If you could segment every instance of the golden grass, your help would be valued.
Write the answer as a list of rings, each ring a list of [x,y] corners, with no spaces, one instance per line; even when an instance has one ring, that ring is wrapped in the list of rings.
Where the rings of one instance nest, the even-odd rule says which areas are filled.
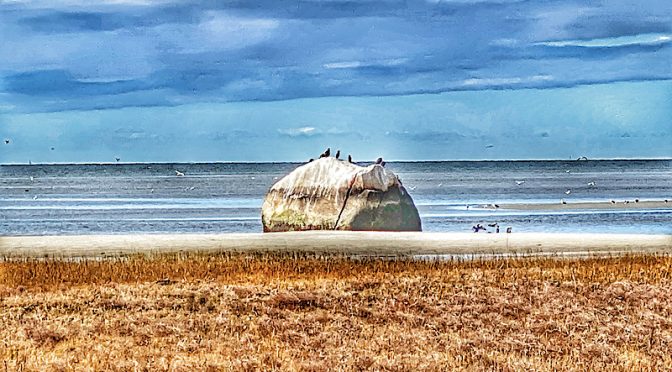
[[[0,369],[15,370],[259,370],[363,370],[435,370],[466,369],[513,370],[671,370],[672,364],[672,257],[647,255],[588,259],[509,259],[459,262],[364,259],[302,255],[208,255],[188,254],[91,261],[30,260],[0,262]]]

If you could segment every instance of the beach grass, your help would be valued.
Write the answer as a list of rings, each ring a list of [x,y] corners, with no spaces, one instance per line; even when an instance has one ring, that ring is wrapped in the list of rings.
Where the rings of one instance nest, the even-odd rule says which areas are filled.
[[[453,261],[397,259],[315,255],[306,253],[246,254],[232,252],[215,254],[194,253],[143,255],[98,260],[18,259],[0,261],[0,356],[5,370],[334,370],[434,370],[475,369],[498,370],[666,370],[672,369],[672,257],[666,255],[635,255],[581,259],[548,257]]]

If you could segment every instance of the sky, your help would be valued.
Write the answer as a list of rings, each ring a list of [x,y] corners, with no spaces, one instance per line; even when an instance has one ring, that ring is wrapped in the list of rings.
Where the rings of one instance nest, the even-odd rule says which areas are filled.
[[[117,157],[123,162],[306,161],[330,147],[364,162],[381,156],[391,160],[440,160],[622,158],[672,158],[672,1],[395,0],[233,0],[191,2],[172,0],[0,0],[0,159],[0,163],[114,162]]]

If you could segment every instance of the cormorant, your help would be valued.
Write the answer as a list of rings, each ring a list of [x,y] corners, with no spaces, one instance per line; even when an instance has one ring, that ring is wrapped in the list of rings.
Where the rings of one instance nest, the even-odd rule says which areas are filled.
[[[120,160],[120,158],[119,157],[115,157],[116,162],[119,162]]]
[[[383,161],[382,157],[379,157],[375,162],[375,164],[381,164]]]
[[[327,148],[320,156],[320,158],[327,157],[331,156],[330,155],[330,148]]]
[[[312,158],[310,158],[308,162],[309,163],[315,160]]]
[[[349,153],[348,157],[348,161],[349,163],[353,163],[352,158],[352,157]]]
[[[335,158],[338,159],[339,159],[340,155],[340,150],[337,150],[336,155],[335,153]]]
[[[8,139],[6,139],[4,140],[5,144],[9,144],[10,142],[10,140]]]

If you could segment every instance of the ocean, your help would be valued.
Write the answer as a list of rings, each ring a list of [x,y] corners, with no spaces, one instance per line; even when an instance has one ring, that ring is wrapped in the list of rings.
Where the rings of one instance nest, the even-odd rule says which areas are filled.
[[[153,164],[136,164],[4,165],[0,166],[0,235],[45,235],[190,233],[261,232],[260,209],[265,193],[273,183],[301,164],[297,163],[241,163]],[[385,166],[398,174],[419,209],[424,231],[439,232],[470,232],[473,225],[495,223],[518,232],[570,232],[672,234],[672,160],[603,160],[599,161],[480,161],[390,162]],[[493,203],[560,203],[562,198],[569,203],[618,201],[616,207],[608,209],[518,210],[491,210],[480,206]],[[620,208],[624,201],[670,200],[670,208],[646,209]]]

